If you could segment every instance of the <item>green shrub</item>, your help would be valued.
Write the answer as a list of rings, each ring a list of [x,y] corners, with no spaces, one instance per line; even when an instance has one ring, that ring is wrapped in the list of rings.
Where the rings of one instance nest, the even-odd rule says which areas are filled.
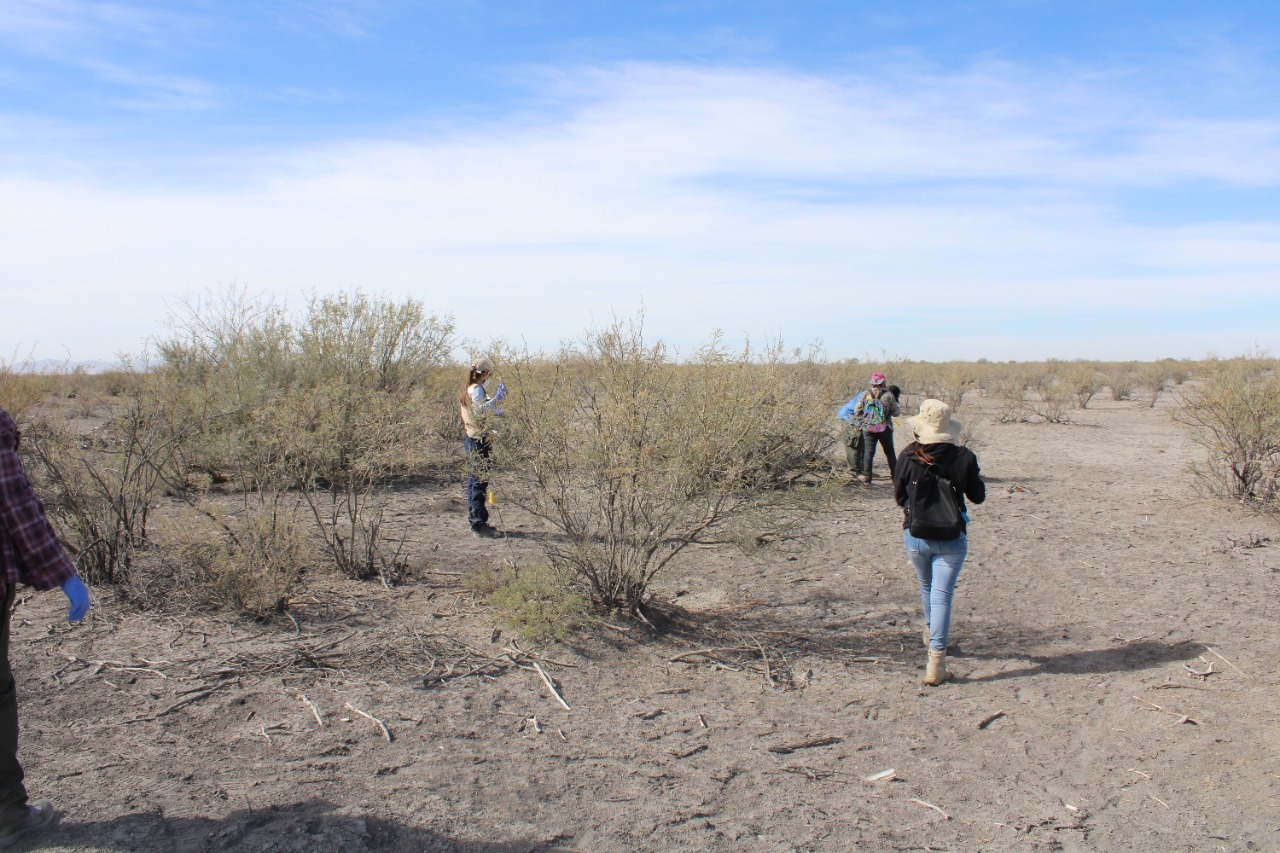
[[[500,622],[526,639],[533,641],[552,639],[559,641],[586,618],[586,599],[572,590],[572,578],[564,571],[542,563],[521,567],[509,564],[471,576],[469,583],[486,595]]]

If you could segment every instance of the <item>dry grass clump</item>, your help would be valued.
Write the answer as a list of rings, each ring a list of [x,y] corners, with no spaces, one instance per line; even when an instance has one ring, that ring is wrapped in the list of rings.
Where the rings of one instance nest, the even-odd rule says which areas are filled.
[[[278,498],[240,508],[234,514],[209,501],[183,510],[176,519],[159,524],[152,541],[170,572],[168,595],[196,605],[227,609],[259,617],[286,611],[306,566],[312,563],[316,552],[306,535],[306,519],[297,503]]]

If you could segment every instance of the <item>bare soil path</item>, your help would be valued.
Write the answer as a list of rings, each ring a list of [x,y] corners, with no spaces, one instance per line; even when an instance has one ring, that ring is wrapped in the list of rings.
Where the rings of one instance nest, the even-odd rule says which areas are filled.
[[[491,543],[464,537],[460,488],[422,484],[399,494],[393,520],[407,528],[417,577],[397,589],[313,578],[292,623],[262,625],[203,615],[160,617],[104,605],[86,626],[66,627],[58,594],[25,594],[16,608],[13,655],[22,719],[22,754],[33,796],[51,796],[65,815],[56,829],[16,849],[177,851],[836,850],[851,849],[1280,850],[1280,533],[1275,522],[1195,495],[1186,465],[1200,453],[1168,418],[1168,405],[1097,401],[1068,425],[981,424],[979,451],[991,496],[974,514],[970,552],[956,597],[954,683],[924,689],[917,588],[901,549],[900,518],[886,483],[854,488],[815,524],[808,548],[742,555],[729,546],[699,548],[660,584],[675,619],[661,637],[634,625],[597,626],[563,644],[532,650],[493,630],[492,614],[452,574],[503,556],[534,557],[533,524],[507,510],[500,522],[513,536]],[[981,414],[977,399],[958,412],[963,419]]]

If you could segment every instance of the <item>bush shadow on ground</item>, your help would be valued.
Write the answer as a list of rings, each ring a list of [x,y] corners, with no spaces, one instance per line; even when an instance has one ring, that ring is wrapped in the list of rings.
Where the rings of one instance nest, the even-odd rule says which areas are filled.
[[[24,851],[59,847],[145,851],[278,851],[282,853],[358,853],[363,850],[411,853],[418,851],[455,851],[459,853],[546,853],[571,849],[558,838],[499,843],[465,841],[425,828],[409,826],[383,817],[364,817],[336,813],[336,805],[320,798],[282,806],[238,810],[222,818],[168,818],[158,812],[137,812],[106,821],[78,821],[65,817],[45,832],[28,837],[10,849]]]
[[[1154,668],[1174,662],[1192,660],[1206,652],[1207,646],[1194,641],[1181,641],[1173,643],[1158,641],[1134,641],[1103,648],[1089,649],[1048,656],[1030,656],[1025,666],[992,674],[966,678],[970,682],[993,682],[1013,678],[1060,674],[1103,674]],[[979,658],[999,658],[1008,656],[988,652],[968,655]]]

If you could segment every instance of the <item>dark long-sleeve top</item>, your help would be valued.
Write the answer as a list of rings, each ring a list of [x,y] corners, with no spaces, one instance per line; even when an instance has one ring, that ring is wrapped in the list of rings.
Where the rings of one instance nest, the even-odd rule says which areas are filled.
[[[48,520],[42,503],[30,485],[17,453],[21,436],[11,416],[0,408],[0,568],[7,583],[11,585],[22,582],[42,591],[58,587],[76,573],[74,566],[65,553]]]
[[[977,505],[985,501],[986,491],[976,455],[968,448],[947,443],[923,444],[924,451],[935,459],[935,465],[944,477],[948,479],[957,493],[961,511],[966,512],[965,497]],[[903,529],[909,526],[906,512],[909,498],[908,486],[924,472],[927,468],[917,460],[914,452],[917,445],[914,441],[905,447],[899,455],[895,471],[895,501],[904,511]]]

